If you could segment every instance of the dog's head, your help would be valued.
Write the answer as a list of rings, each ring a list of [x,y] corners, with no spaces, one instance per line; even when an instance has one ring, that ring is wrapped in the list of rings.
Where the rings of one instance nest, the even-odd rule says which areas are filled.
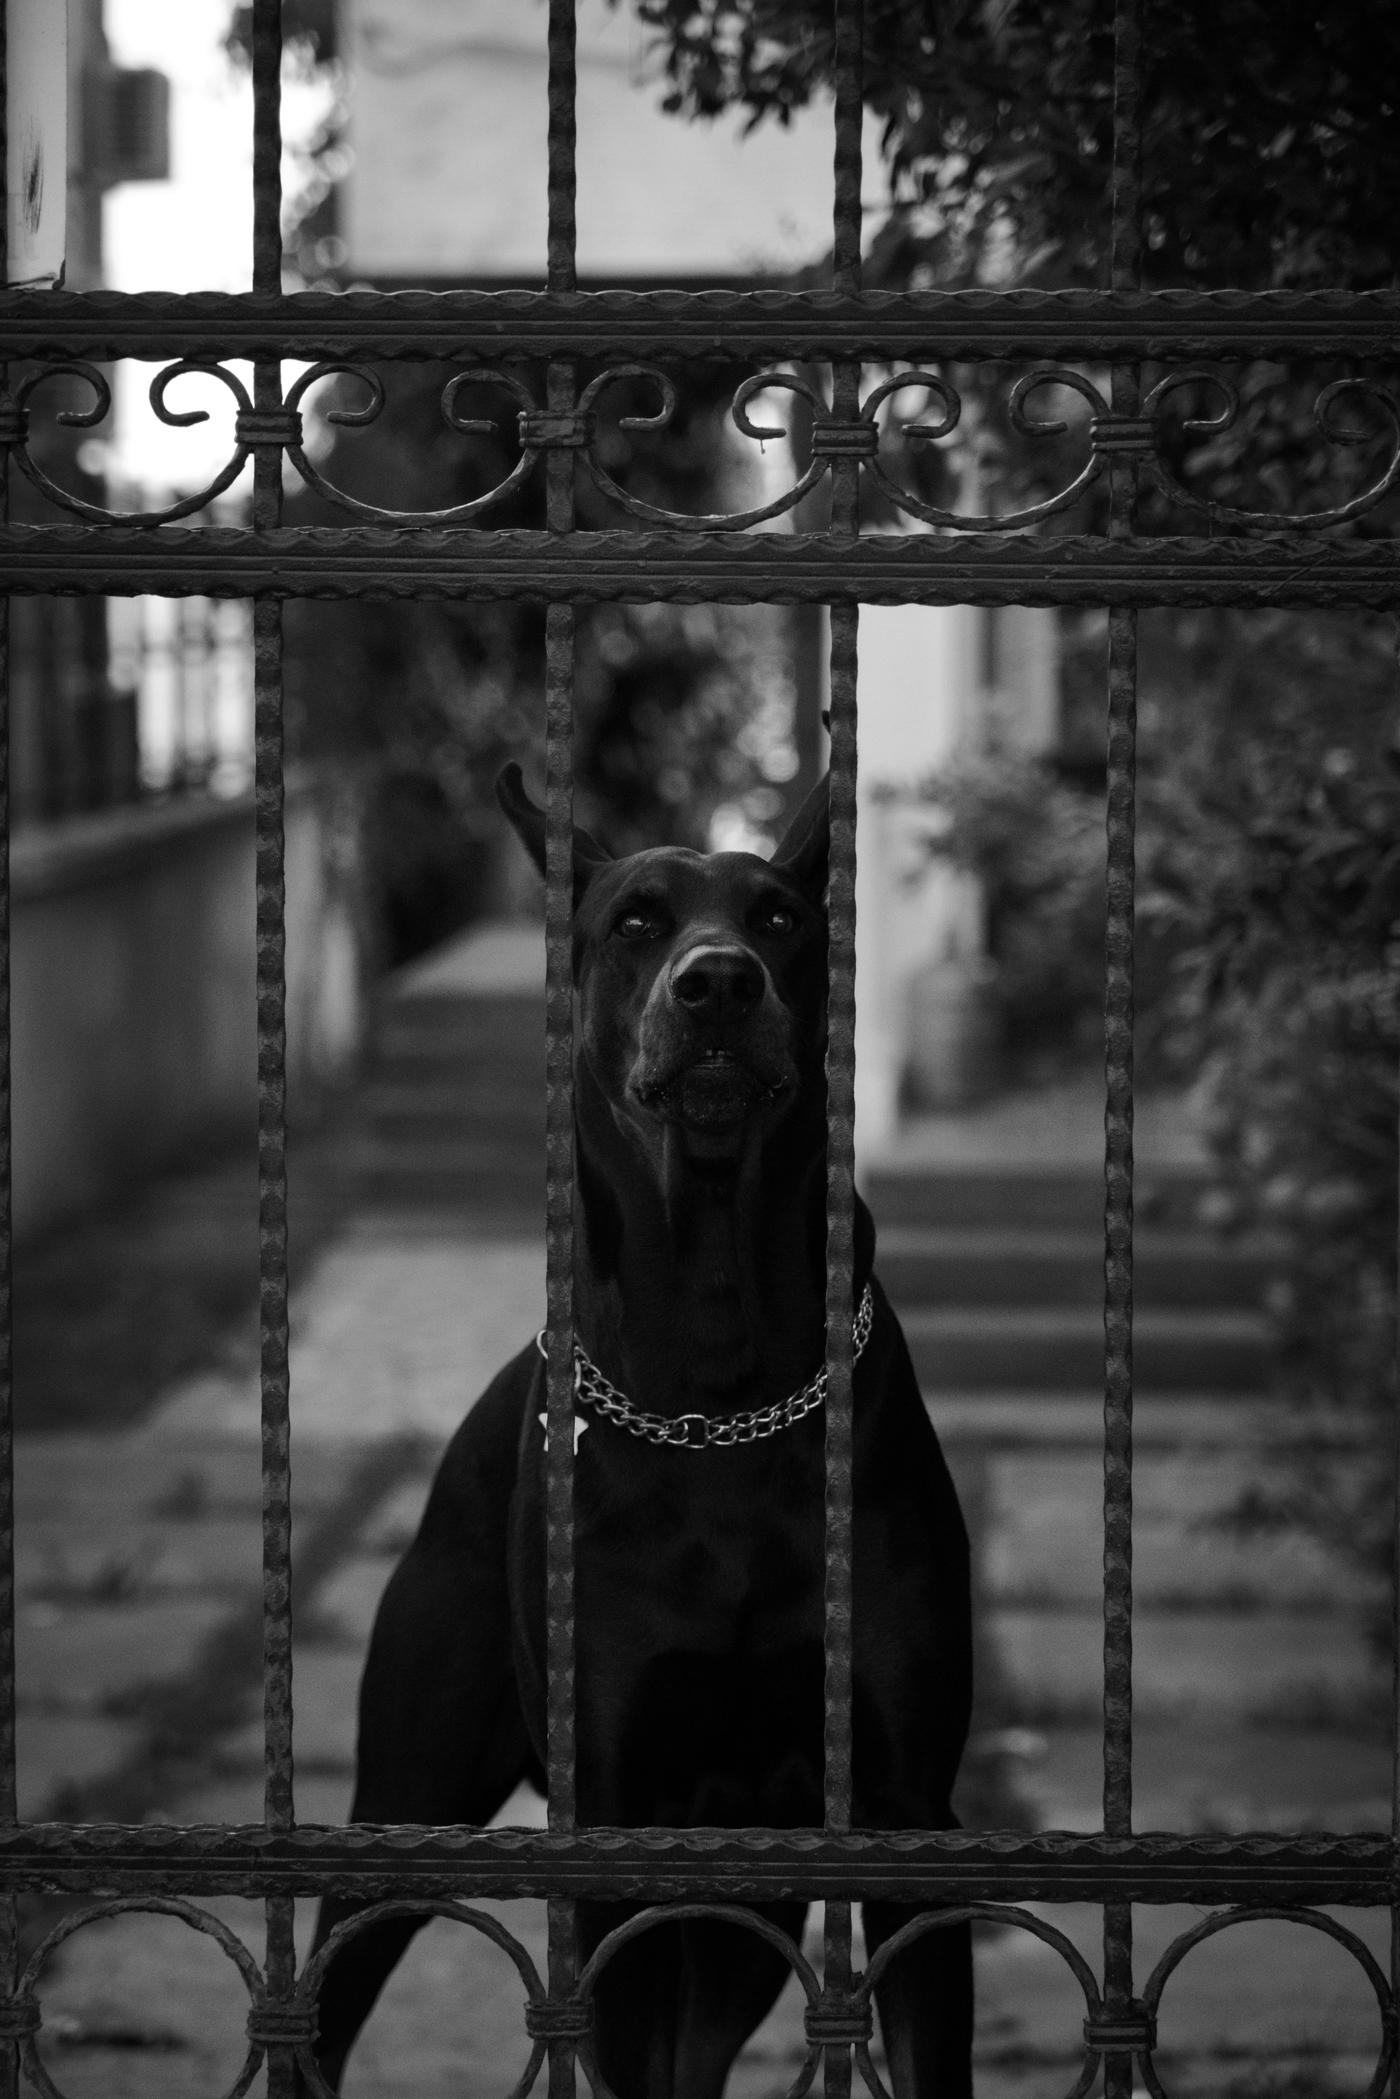
[[[770,861],[737,851],[709,855],[667,846],[615,859],[583,831],[574,831],[575,974],[581,1055],[618,1121],[654,1156],[675,1144],[698,1166],[738,1160],[755,1136],[785,1117],[819,1087],[825,1046],[826,890],[829,837],[826,782],[822,782],[798,813]],[[541,872],[545,862],[545,818],[525,793],[519,767],[508,766],[497,788],[504,810]]]

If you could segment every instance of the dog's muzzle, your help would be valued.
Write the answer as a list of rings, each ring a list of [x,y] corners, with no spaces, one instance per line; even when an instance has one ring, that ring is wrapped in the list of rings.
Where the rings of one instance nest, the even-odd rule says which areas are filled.
[[[719,1128],[741,1121],[779,1094],[783,1087],[768,1084],[746,1065],[726,1052],[710,1053],[677,1073],[663,1092],[664,1103],[686,1124],[700,1128]]]
[[[644,1052],[633,1080],[633,1093],[646,1107],[702,1135],[735,1129],[791,1090],[794,1082],[782,1019],[774,1010],[773,990],[761,961],[743,946],[706,943],[685,950],[655,987],[643,1025]]]

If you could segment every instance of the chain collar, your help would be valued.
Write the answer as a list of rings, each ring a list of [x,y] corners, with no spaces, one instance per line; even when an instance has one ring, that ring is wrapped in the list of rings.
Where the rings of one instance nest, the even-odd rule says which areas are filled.
[[[574,1389],[576,1401],[595,1410],[636,1436],[658,1445],[695,1450],[713,1446],[724,1447],[750,1443],[774,1435],[825,1404],[829,1378],[825,1363],[809,1382],[785,1400],[765,1408],[719,1416],[690,1413],[674,1417],[652,1413],[637,1407],[603,1375],[580,1345],[574,1345]],[[872,1290],[867,1283],[852,1326],[853,1364],[859,1360],[870,1335],[874,1311]],[[546,1329],[536,1336],[541,1356],[547,1355]]]

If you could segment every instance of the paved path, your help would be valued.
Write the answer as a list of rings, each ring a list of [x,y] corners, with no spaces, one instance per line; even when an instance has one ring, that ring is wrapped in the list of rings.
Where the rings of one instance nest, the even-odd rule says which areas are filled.
[[[257,1393],[248,1371],[226,1366],[182,1380],[134,1428],[22,1439],[18,1463],[21,1806],[27,1815],[251,1821],[262,1813],[257,1658]],[[1194,1399],[1143,1411],[1137,1496],[1139,1827],[1381,1826],[1386,1779],[1354,1604],[1331,1565],[1300,1535],[1248,1546],[1213,1522],[1247,1480],[1281,1420],[1271,1403]],[[299,1284],[293,1318],[298,1813],[304,1821],[339,1821],[348,1807],[355,1688],[368,1627],[387,1572],[413,1530],[436,1452],[475,1391],[540,1322],[544,1267],[538,1239],[400,1206],[355,1211]],[[989,1654],[1005,1681],[982,1753],[1002,1759],[1034,1818],[1048,1827],[1094,1827],[1098,1822],[1099,1468],[1097,1408],[1075,1397],[983,1392],[942,1402],[939,1419],[977,1515]],[[67,2092],[164,2095],[231,2082],[242,2024],[236,1979],[209,1944],[166,1920],[132,1919],[81,1934],[44,1993],[53,2068]],[[1254,1925],[1192,1958],[1170,1986],[1175,2094],[1227,2093],[1252,2059],[1306,2063],[1309,2099],[1323,2099],[1332,2070],[1357,2071],[1375,2019],[1356,1972],[1330,1943],[1294,1927]],[[434,1924],[395,1978],[358,2057],[349,2093],[482,2094],[506,2090],[522,2057],[517,1994],[497,1955],[462,1931]],[[1081,2008],[1058,1960],[1026,1935],[1007,1932],[980,1947],[979,2093],[986,2099],[1067,2089],[1078,2059]],[[923,1126],[912,1142],[933,1159],[1048,1157],[1095,1140],[1097,1098],[1085,1087]],[[419,969],[419,991],[519,991],[519,946],[495,937]],[[737,2099],[772,2099],[799,2059],[798,2007],[787,2001],[752,2045],[732,2088]],[[1140,1912],[1141,1971],[1189,1915]],[[1095,1911],[1046,1912],[1099,1964]],[[538,1907],[511,1905],[512,1925],[543,1963]],[[255,1904],[214,1905],[258,1949],[261,1929]],[[1189,1136],[1164,1112],[1159,1142],[1189,1150]],[[502,1819],[539,1820],[539,1803],[521,1795]],[[1380,1952],[1379,1919],[1362,1928]]]

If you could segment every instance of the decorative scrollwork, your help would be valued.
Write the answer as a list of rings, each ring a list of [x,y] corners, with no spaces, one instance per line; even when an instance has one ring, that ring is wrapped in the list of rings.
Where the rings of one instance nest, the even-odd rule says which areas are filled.
[[[1224,375],[1202,367],[1177,370],[1158,381],[1132,417],[1115,413],[1094,381],[1074,366],[1042,364],[1022,374],[1006,396],[1006,417],[1015,433],[1030,440],[1065,436],[1068,420],[1030,412],[1034,397],[1057,388],[1077,395],[1087,409],[1087,457],[1065,486],[1031,504],[1001,514],[964,512],[927,501],[897,481],[881,455],[889,404],[902,394],[920,390],[936,406],[933,415],[894,426],[902,443],[930,444],[953,435],[963,418],[963,398],[940,372],[910,366],[880,379],[850,417],[835,415],[819,389],[797,372],[772,368],[744,378],[733,395],[729,413],[737,431],[760,444],[789,435],[781,425],[755,423],[749,407],[763,394],[788,392],[804,404],[810,418],[808,463],[788,489],[761,504],[737,511],[690,514],[661,506],[623,488],[600,454],[598,405],[610,388],[640,380],[657,389],[656,411],[619,416],[621,431],[659,433],[672,425],[679,404],[675,382],[659,367],[641,362],[612,365],[589,381],[572,410],[545,409],[511,369],[468,365],[449,378],[440,400],[444,425],[461,436],[490,437],[501,427],[495,420],[459,413],[464,388],[497,387],[515,403],[520,457],[496,485],[467,501],[434,509],[397,509],[353,496],[327,479],[304,450],[302,406],[311,388],[328,377],[351,377],[366,390],[358,405],[330,406],[324,420],[335,428],[363,428],[377,421],[386,405],[385,387],[373,367],[348,358],[322,360],[299,374],[280,403],[256,406],[238,377],[214,360],[193,356],[166,366],[153,377],[148,394],[154,414],[167,426],[184,427],[209,420],[207,409],[174,409],[166,398],[174,381],[198,375],[217,379],[234,398],[234,446],[226,462],[204,487],[159,508],[118,511],[91,502],[59,485],[29,451],[30,400],[52,378],[79,379],[91,390],[89,405],[59,410],[57,422],[76,429],[94,429],[111,411],[111,388],[99,367],[78,358],[48,364],[26,374],[14,392],[0,395],[0,444],[44,498],[86,523],[134,526],[172,524],[205,508],[234,483],[255,451],[281,449],[305,485],[352,518],[388,527],[448,527],[480,518],[525,486],[543,452],[577,450],[594,483],[612,504],[643,525],[696,533],[741,532],[793,511],[841,458],[864,470],[894,510],[942,531],[971,536],[1022,532],[1074,507],[1115,461],[1134,461],[1163,497],[1222,525],[1253,531],[1312,531],[1347,523],[1374,509],[1400,485],[1400,402],[1371,378],[1343,378],[1323,388],[1313,408],[1317,430],[1329,443],[1358,446],[1388,441],[1388,457],[1367,486],[1343,503],[1308,511],[1265,511],[1219,501],[1181,482],[1163,451],[1165,424],[1183,388],[1209,388],[1219,404],[1210,413],[1189,413],[1178,427],[1191,435],[1220,435],[1234,426],[1242,410],[1239,391]],[[1345,410],[1369,408],[1369,427],[1357,427]]]
[[[173,1916],[214,1941],[234,1964],[248,1990],[255,2015],[264,1998],[263,1975],[249,1949],[218,1917],[179,1897],[151,1895],[112,1898],[83,1908],[62,1918],[36,1947],[20,1979],[15,2000],[22,2009],[15,2035],[26,2079],[47,2099],[67,2099],[48,2071],[35,2044],[41,2022],[24,2014],[35,1999],[35,1984],[55,1951],[68,1939],[87,1925],[130,1913]],[[223,2099],[243,2099],[253,2082],[264,2052],[263,2045],[251,2037],[245,2059]]]
[[[867,461],[868,468],[889,501],[898,509],[931,525],[970,534],[1013,531],[1033,525],[1073,505],[1101,475],[1104,463],[1097,449],[1067,488],[1016,512],[972,514],[945,509],[923,501],[895,481],[876,457]],[[1108,407],[1093,384],[1072,367],[1041,366],[1022,376],[1013,386],[1007,403],[1010,423],[1022,436],[1043,437],[1063,434],[1068,426],[1064,420],[1038,420],[1027,415],[1026,404],[1035,392],[1052,387],[1064,387],[1079,394],[1104,417]],[[938,424],[917,423],[903,427],[904,438],[932,442],[951,433],[961,420],[962,402],[956,390],[937,374],[919,370],[901,371],[875,388],[861,405],[859,416],[873,422],[884,402],[912,386],[936,394],[943,404],[943,418]]]
[[[1259,511],[1227,504],[1200,494],[1181,483],[1164,462],[1157,447],[1149,467],[1154,481],[1170,500],[1187,505],[1219,523],[1269,530],[1313,530],[1344,523],[1375,508],[1400,482],[1400,408],[1392,394],[1373,380],[1353,376],[1330,383],[1318,396],[1312,413],[1320,433],[1332,443],[1357,446],[1376,442],[1375,431],[1347,427],[1338,420],[1337,410],[1344,401],[1368,401],[1379,413],[1390,434],[1390,454],[1378,478],[1344,503],[1308,512]],[[1207,369],[1172,372],[1153,387],[1142,406],[1155,431],[1171,395],[1186,386],[1206,384],[1214,388],[1224,404],[1215,416],[1190,416],[1181,427],[1192,432],[1223,432],[1234,425],[1241,407],[1238,391],[1228,380]]]
[[[930,1932],[979,1919],[1026,1930],[1060,1955],[1081,1987],[1086,2004],[1086,2024],[1102,2020],[1104,2009],[1097,1980],[1078,1948],[1060,1930],[1025,1908],[995,1903],[969,1903],[946,1909],[921,1912],[879,1945],[858,1985],[867,1999],[893,1961],[910,1945]],[[892,2099],[872,2060],[868,2042],[857,2043],[854,2060],[873,2099]],[[1084,2062],[1065,2099],[1084,2099],[1099,2075],[1101,2056],[1087,2047]]]
[[[1105,2055],[1132,2054],[1151,2099],[1170,2099],[1153,2062],[1161,2001],[1166,1984],[1188,1953],[1221,1931],[1253,1921],[1299,1924],[1329,1936],[1354,1956],[1372,1989],[1380,2015],[1381,2039],[1375,2067],[1360,2099],[1382,2099],[1396,2056],[1396,2007],[1388,1979],[1364,1940],[1325,1912],[1293,1904],[1241,1905],[1203,1917],[1172,1941],[1153,1969],[1139,1999],[1105,2003],[1089,1963],[1063,1931],[1026,1908],[995,1902],[977,1902],[919,1912],[880,1945],[846,1991],[826,1989],[793,1937],[754,1909],[723,1902],[700,1900],[656,1904],[631,1916],[602,1939],[566,1997],[551,1997],[529,1952],[498,1918],[447,1897],[403,1897],[377,1902],[343,1921],[307,1963],[290,1998],[271,2000],[255,1956],[218,1917],[177,1896],[123,1896],[95,1903],[61,1919],[32,1953],[11,1999],[0,2007],[0,2041],[17,2049],[26,2077],[45,2099],[66,2099],[40,2057],[36,2042],[43,2025],[36,1985],[58,1947],[87,1925],[131,1913],[173,1917],[212,1939],[237,1968],[249,1995],[248,2052],[224,2099],[244,2099],[268,2048],[292,2048],[304,2082],[317,2099],[333,2099],[313,2059],[318,1999],[329,1965],[353,1937],[387,1919],[440,1917],[469,1926],[508,1955],[523,1985],[529,2058],[508,2099],[528,2099],[553,2040],[573,2042],[596,2099],[617,2099],[597,2066],[592,2004],[600,1975],[623,1946],[650,1930],[693,1918],[728,1924],[755,1934],[781,1953],[803,1991],[805,2051],[784,2099],[805,2099],[826,2051],[849,2049],[871,2099],[891,2099],[871,2056],[871,2003],[889,1969],[913,1943],[931,1933],[981,1919],[1026,1931],[1061,1956],[1084,1998],[1084,2062],[1065,2099],[1086,2099]]]
[[[435,1916],[469,1926],[505,1952],[518,1972],[525,1991],[527,2032],[531,2043],[527,2064],[506,2099],[525,2099],[536,2081],[547,2052],[552,2013],[557,2009],[557,2000],[552,2000],[528,1951],[503,1923],[490,1914],[446,1898],[422,1897],[385,1900],[371,1905],[339,1923],[308,1962],[298,1982],[294,2004],[299,2015],[313,2024],[320,1992],[329,1964],[351,1939],[385,1919],[408,1917],[424,1920]],[[321,2075],[308,2040],[299,2040],[296,2049],[298,2064],[307,2087],[320,2099],[337,2099]]]
[[[1187,1952],[1221,1931],[1243,1923],[1273,1921],[1300,1924],[1330,1936],[1355,1956],[1375,1994],[1381,2017],[1381,2043],[1374,2072],[1360,2099],[1378,2099],[1387,2088],[1396,2051],[1395,2004],[1387,1978],[1368,1947],[1356,1934],[1324,1912],[1291,1905],[1261,1907],[1238,1906],[1206,1917],[1174,1939],[1156,1964],[1144,1988],[1141,2005],[1148,2018],[1155,2022],[1164,1986]],[[1150,2051],[1137,2057],[1144,2082],[1154,2099],[1170,2099],[1157,2073]]]
[[[776,369],[752,375],[741,383],[732,399],[731,418],[741,434],[760,443],[789,435],[782,426],[755,423],[748,405],[764,392],[787,391],[804,400],[811,412],[810,463],[791,487],[767,503],[743,511],[695,515],[658,507],[622,489],[595,454],[591,429],[583,441],[584,460],[595,482],[623,511],[646,523],[685,530],[740,531],[791,511],[822,479],[836,458],[853,458],[871,474],[888,500],[898,509],[929,524],[966,533],[1003,532],[1034,524],[1072,505],[1101,474],[1105,463],[1097,450],[1067,489],[1014,513],[973,515],[940,508],[912,494],[893,478],[880,459],[882,407],[899,393],[918,388],[939,402],[939,417],[906,425],[901,432],[906,440],[933,442],[950,435],[960,423],[963,402],[955,388],[938,373],[912,367],[884,379],[866,397],[852,420],[835,418],[824,396],[804,377]],[[1014,426],[1025,435],[1059,435],[1065,423],[1033,421],[1024,412],[1029,395],[1041,388],[1059,384],[1078,392],[1107,419],[1107,405],[1089,381],[1072,368],[1042,367],[1024,376],[1012,390],[1008,408]],[[590,382],[581,399],[580,410],[591,415],[602,393],[624,379],[646,378],[657,387],[662,405],[654,415],[621,417],[619,428],[656,431],[669,425],[678,402],[674,385],[665,373],[652,365],[630,364],[610,368]]]
[[[440,526],[467,522],[493,508],[525,483],[536,466],[539,448],[523,445],[520,459],[507,475],[487,492],[462,503],[431,510],[399,510],[357,499],[327,480],[309,460],[299,440],[287,446],[287,457],[305,484],[328,501],[355,516],[386,526]],[[312,385],[331,375],[351,375],[368,389],[368,399],[357,407],[339,406],[326,411],[326,421],[339,427],[362,428],[377,420],[385,404],[384,385],[371,367],[346,360],[326,360],[312,366],[297,378],[286,397],[285,408],[297,412]],[[491,419],[464,417],[458,413],[457,400],[464,387],[490,384],[499,387],[520,405],[520,422],[539,412],[533,396],[521,380],[509,372],[486,367],[469,367],[453,375],[441,396],[441,414],[446,427],[461,435],[494,436],[497,426]]]
[[[790,1936],[754,1910],[731,1904],[699,1901],[662,1904],[647,1908],[608,1933],[599,1944],[577,1979],[576,1999],[589,2002],[601,1972],[623,1945],[654,1928],[691,1918],[730,1923],[765,1940],[784,1956],[803,1990],[809,2019],[822,2010],[822,1991],[818,1977]],[[782,2099],[801,2099],[810,2090],[820,2063],[823,2041],[808,2030],[806,2055]],[[618,2099],[601,2073],[591,2035],[580,2041],[579,2055],[596,2099]]]
[[[688,530],[739,531],[790,511],[824,475],[828,462],[815,457],[794,486],[768,503],[739,512],[696,514],[678,512],[653,505],[621,488],[595,454],[592,431],[582,454],[590,475],[607,496],[630,515],[646,523]],[[659,431],[670,424],[678,402],[675,387],[665,372],[646,364],[628,364],[609,368],[589,382],[580,399],[580,411],[591,416],[600,397],[609,388],[627,379],[647,379],[657,387],[662,405],[653,416],[631,415],[619,418],[619,428],[630,431]],[[760,441],[786,437],[784,428],[753,425],[747,414],[747,403],[766,390],[784,389],[807,398],[819,415],[825,415],[826,405],[819,394],[799,377],[781,372],[756,375],[742,382],[732,399],[731,414],[737,428],[745,435]]]
[[[115,511],[90,503],[55,482],[28,450],[29,400],[50,379],[61,376],[79,377],[92,389],[93,401],[89,408],[60,410],[55,419],[62,425],[86,430],[103,422],[111,409],[111,390],[102,372],[83,360],[49,364],[23,378],[14,395],[0,405],[0,442],[9,448],[21,472],[50,502],[89,523],[140,526],[175,522],[198,512],[225,491],[237,479],[249,456],[249,443],[236,438],[235,450],[213,479],[197,491],[158,509]],[[253,404],[239,379],[214,361],[184,358],[158,372],[151,381],[148,398],[158,419],[169,426],[183,427],[209,420],[207,410],[176,411],[166,405],[167,390],[176,379],[197,373],[218,378],[234,396],[239,420],[253,412]]]

